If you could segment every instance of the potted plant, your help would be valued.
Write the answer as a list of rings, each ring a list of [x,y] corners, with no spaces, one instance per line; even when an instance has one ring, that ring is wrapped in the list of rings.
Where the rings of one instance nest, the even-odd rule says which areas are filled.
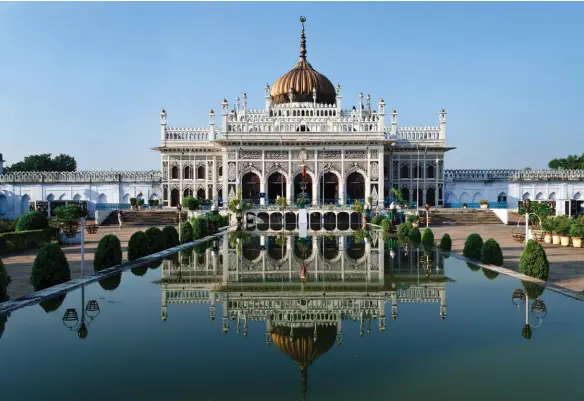
[[[278,196],[275,203],[280,206],[280,210],[284,210],[287,206],[287,201],[285,197]]]
[[[584,238],[584,224],[583,224],[579,221],[575,221],[571,224],[570,233],[571,237],[572,235],[572,243],[573,247],[577,248],[581,248],[582,246],[582,238]]]
[[[562,246],[569,246],[570,242],[570,237],[571,219],[566,216],[560,216],[556,218],[556,234],[560,236],[560,242]]]
[[[129,199],[132,210],[136,208],[137,200],[136,198],[131,198]]]
[[[364,212],[364,208],[363,204],[360,200],[356,200],[353,204],[353,209],[358,215],[358,216],[362,217]]]
[[[544,242],[547,243],[552,243],[552,232],[554,232],[555,228],[554,218],[550,216],[543,218],[542,223],[542,229],[544,233]]]
[[[153,199],[149,199],[148,202],[149,208],[153,208],[154,206],[154,201]]]
[[[160,201],[157,199],[155,199],[154,202],[154,207],[158,208],[159,206]]]
[[[463,203],[462,206],[463,209],[467,209],[467,204],[465,203]]]
[[[365,210],[364,211],[366,215],[369,215],[371,209],[372,203],[372,197],[370,196],[366,198]]]
[[[79,230],[79,221],[85,214],[83,210],[76,204],[70,204],[55,208],[54,214],[59,223],[60,232],[59,233],[59,242],[64,243],[77,244],[81,242],[81,233]]]
[[[412,227],[417,228],[419,225],[419,216],[417,215],[409,215],[408,218],[408,223],[409,221],[412,225]]]
[[[138,209],[141,209],[144,204],[144,202],[145,202],[143,198],[140,198],[136,200],[136,204]]]
[[[488,202],[489,204],[488,200],[486,200],[482,199],[484,200],[479,200],[479,204],[481,209],[487,209],[488,207]]]
[[[302,193],[297,199],[296,203],[297,205],[300,209],[304,209],[306,204],[306,198]]]

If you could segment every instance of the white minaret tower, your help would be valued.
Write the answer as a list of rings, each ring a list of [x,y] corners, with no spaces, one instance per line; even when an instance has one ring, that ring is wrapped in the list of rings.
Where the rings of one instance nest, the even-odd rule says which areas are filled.
[[[342,98],[341,93],[342,90],[340,85],[338,84],[337,83],[336,92],[336,101],[337,113],[340,117],[341,109],[341,102]]]
[[[446,110],[442,109],[439,114],[439,140],[445,142],[446,138]]]
[[[161,145],[164,146],[166,145],[166,133],[167,115],[165,109],[162,109],[160,115],[160,135]]]
[[[270,86],[269,84],[266,84],[265,91],[265,96],[264,94],[265,100],[265,108],[268,112],[271,106]]]
[[[247,96],[245,92],[244,91],[242,98],[242,111],[244,115],[245,115],[247,108]]]
[[[313,107],[316,108],[316,102],[317,96],[317,92],[315,87],[314,86],[312,90],[313,96]]]
[[[391,114],[391,134],[392,136],[396,136],[397,134],[397,111],[394,109]]]
[[[381,100],[378,103],[378,111],[380,130],[384,135],[385,132],[385,103],[383,99],[379,99]]]
[[[209,139],[211,140],[215,140],[216,138],[215,125],[215,114],[213,109],[211,109],[209,113]]]
[[[226,99],[224,98],[222,102],[221,119],[221,133],[226,134],[227,134],[227,129],[228,125],[227,123],[228,111],[228,107],[229,105]]]
[[[359,106],[358,110],[359,116],[359,120],[362,120],[363,104],[363,94],[361,91],[359,94]]]

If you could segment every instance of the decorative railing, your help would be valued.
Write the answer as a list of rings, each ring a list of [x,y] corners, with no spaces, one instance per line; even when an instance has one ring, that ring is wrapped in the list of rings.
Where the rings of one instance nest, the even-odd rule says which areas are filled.
[[[131,205],[128,203],[97,203],[96,206],[96,210],[126,210],[131,208]]]
[[[536,170],[514,169],[495,169],[491,170],[445,170],[445,180],[450,181],[486,181],[486,182],[499,180],[504,181],[545,181],[556,180],[560,181],[577,180],[584,180],[584,170],[566,170],[540,169]]]
[[[395,136],[391,132],[391,128],[385,128],[385,139],[391,140],[406,141],[439,141],[439,131],[440,133],[439,127],[402,127],[397,129]]]
[[[18,172],[0,175],[0,182],[13,183],[74,183],[97,182],[161,182],[162,175],[160,171],[156,170],[134,171],[117,171],[111,170],[109,171],[89,171],[67,172]]]
[[[474,202],[465,203],[461,202],[453,202],[451,203],[445,203],[444,206],[446,208],[464,208],[464,206],[469,209],[479,209],[481,204]],[[488,208],[495,209],[506,209],[509,207],[508,206],[507,202],[489,202],[488,204]]]
[[[209,128],[172,128],[168,127],[170,128],[166,128],[166,140],[173,141],[171,140],[184,141],[209,141]]]

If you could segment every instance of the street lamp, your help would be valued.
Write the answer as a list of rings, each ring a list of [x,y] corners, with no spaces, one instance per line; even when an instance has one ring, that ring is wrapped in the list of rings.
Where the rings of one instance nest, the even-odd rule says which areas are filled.
[[[427,214],[426,221],[426,226],[428,229],[429,225],[429,211],[430,207],[429,203],[426,203],[425,205],[425,209]]]
[[[527,243],[529,239],[529,212],[531,207],[531,203],[530,199],[525,199],[523,203],[524,204],[525,214],[525,243]]]
[[[177,203],[178,221],[178,226],[179,238],[179,242],[182,243],[181,231],[182,215],[181,210],[182,212],[182,205],[179,203],[178,205]]]
[[[517,306],[518,311],[521,312],[521,305],[525,305],[525,322],[522,331],[522,336],[526,339],[530,339],[532,335],[532,328],[534,329],[540,326],[547,315],[547,307],[543,300],[537,299],[538,294],[536,294],[530,308],[529,305],[529,294],[519,288],[513,291],[512,299],[512,303]],[[532,316],[539,322],[535,325],[531,325],[529,322],[529,313],[530,309]],[[535,284],[529,283],[530,287],[532,285],[538,286]]]
[[[81,318],[80,320],[76,308],[70,308],[66,310],[62,319],[64,325],[72,331],[77,331],[78,337],[82,339],[86,338],[88,334],[87,326],[99,315],[100,309],[97,301],[93,300],[88,301],[84,308],[85,300],[85,286],[82,286],[81,291]]]

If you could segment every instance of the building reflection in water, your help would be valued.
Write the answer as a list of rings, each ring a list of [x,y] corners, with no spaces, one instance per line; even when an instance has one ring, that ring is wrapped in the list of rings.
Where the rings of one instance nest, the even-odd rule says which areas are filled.
[[[439,252],[403,248],[390,242],[391,249],[377,235],[362,240],[352,236],[318,236],[303,238],[288,236],[252,236],[243,232],[240,237],[218,242],[209,249],[196,251],[180,257],[181,261],[164,261],[162,268],[162,321],[168,318],[168,305],[175,303],[209,303],[210,318],[215,320],[216,306],[222,305],[222,330],[225,334],[234,329],[236,333],[248,334],[248,321],[265,321],[265,343],[274,345],[298,363],[301,371],[304,395],[306,394],[307,370],[311,363],[330,349],[335,343],[342,344],[343,320],[360,321],[360,336],[371,332],[373,324],[382,333],[386,327],[386,306],[390,306],[391,319],[397,319],[399,303],[437,303],[437,318],[446,318],[446,297],[443,258]]]

